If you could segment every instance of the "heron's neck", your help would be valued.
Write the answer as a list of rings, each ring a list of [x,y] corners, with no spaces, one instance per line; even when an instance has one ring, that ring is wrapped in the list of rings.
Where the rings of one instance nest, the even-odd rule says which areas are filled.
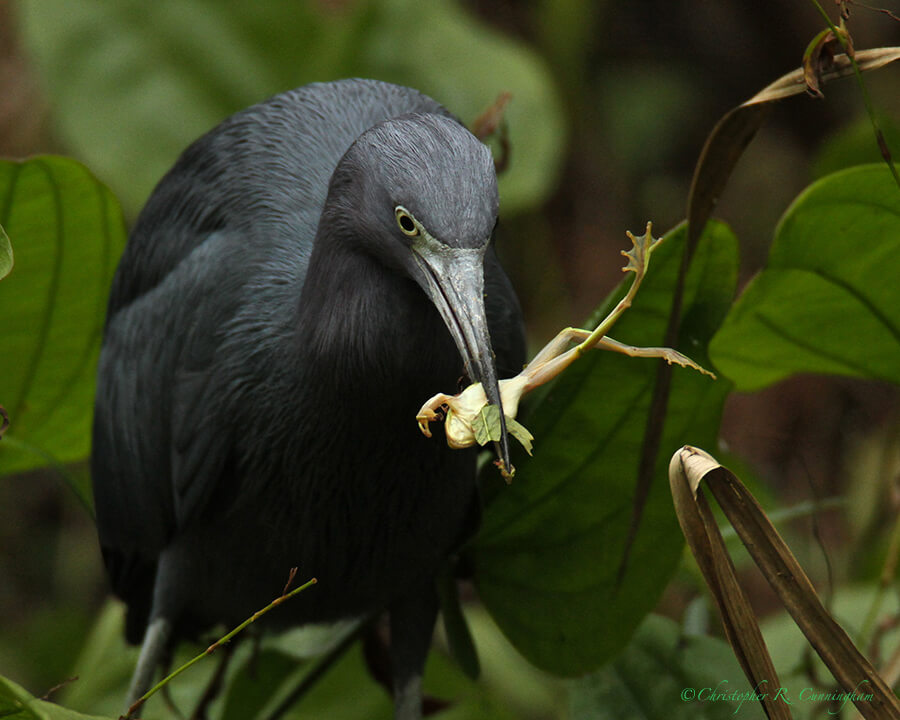
[[[458,353],[438,312],[422,290],[410,279],[402,276],[366,253],[336,239],[325,242],[317,237],[301,297],[297,336],[308,379],[336,387],[321,388],[333,396],[358,393],[402,392],[405,406],[414,393],[419,404],[438,391],[454,391],[461,364]]]

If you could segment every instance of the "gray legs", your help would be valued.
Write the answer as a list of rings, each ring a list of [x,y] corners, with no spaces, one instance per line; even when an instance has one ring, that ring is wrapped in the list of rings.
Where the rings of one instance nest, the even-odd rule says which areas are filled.
[[[390,609],[391,647],[395,708],[395,720],[420,720],[422,716],[422,676],[426,659],[430,646],[438,609],[438,598],[432,582],[393,604]]]
[[[131,682],[126,700],[126,710],[152,686],[156,672],[166,652],[172,629],[172,624],[167,618],[159,617],[150,622],[146,629],[138,661]]]

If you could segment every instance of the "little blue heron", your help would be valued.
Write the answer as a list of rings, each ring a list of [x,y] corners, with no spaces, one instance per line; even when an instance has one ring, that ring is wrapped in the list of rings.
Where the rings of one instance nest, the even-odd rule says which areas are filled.
[[[100,543],[113,590],[127,605],[126,638],[144,643],[129,693],[129,704],[147,690],[163,657],[178,641],[216,624],[240,622],[278,595],[292,566],[320,582],[267,615],[275,628],[389,611],[396,717],[415,718],[421,714],[421,675],[438,609],[433,579],[448,555],[475,531],[480,511],[473,450],[456,451],[419,433],[415,415],[422,402],[441,389],[458,390],[462,378],[483,382],[490,402],[500,405],[497,375],[517,373],[525,357],[520,306],[492,248],[499,203],[491,152],[440,105],[415,90],[375,81],[347,80],[305,86],[239,112],[189,146],[157,187],[137,220],[113,281],[98,374],[92,468]],[[505,433],[499,454],[509,464]]]

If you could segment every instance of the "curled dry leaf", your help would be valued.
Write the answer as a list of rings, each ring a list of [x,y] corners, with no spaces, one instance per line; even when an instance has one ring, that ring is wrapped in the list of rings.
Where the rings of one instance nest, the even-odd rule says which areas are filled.
[[[804,54],[802,64],[803,74],[808,93],[817,98],[825,98],[820,89],[821,77],[832,68],[835,56],[844,50],[849,58],[855,58],[852,39],[843,25],[837,28],[837,34],[830,29],[823,30],[811,41]]]
[[[781,77],[738,107],[771,102],[807,92],[803,67]],[[854,52],[854,58],[861,72],[874,70],[900,59],[900,47],[885,47]],[[819,77],[820,84],[839,78],[854,74],[852,58],[845,54],[834,55],[829,68],[822,70]]]

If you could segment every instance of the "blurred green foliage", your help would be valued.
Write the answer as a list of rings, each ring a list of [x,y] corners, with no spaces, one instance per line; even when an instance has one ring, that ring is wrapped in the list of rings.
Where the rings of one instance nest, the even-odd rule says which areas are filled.
[[[780,679],[790,698],[798,699],[803,689],[812,687],[811,678],[831,678],[823,662],[809,650],[801,632],[786,611],[779,611],[767,619],[761,627],[774,662],[778,668],[783,668]],[[879,591],[875,587],[850,584],[837,589],[831,600],[832,614],[853,637],[860,637],[870,610],[877,599]],[[877,657],[892,657],[900,647],[900,629],[894,626],[889,628],[878,640]],[[796,702],[795,713],[796,720],[817,720],[822,717],[822,707],[815,703]],[[884,593],[882,611],[886,616],[896,616],[900,610],[897,595],[893,593]],[[834,716],[836,707],[832,706],[824,711]]]
[[[477,682],[465,677],[449,657],[440,632],[426,668],[425,690],[432,698],[453,700],[449,708],[440,716],[448,720],[533,719],[552,717],[563,702],[563,689],[544,674],[529,666],[505,639],[483,609],[473,607],[466,610],[467,619],[477,636],[482,662],[482,678]],[[228,669],[224,692],[212,707],[215,716],[228,720],[263,718],[312,668],[316,655],[328,648],[335,636],[347,631],[344,626],[299,629],[263,639],[256,648],[253,641],[239,641]],[[71,667],[80,678],[62,690],[59,700],[68,707],[117,717],[138,651],[125,645],[122,633],[123,611],[121,604],[110,602],[102,609],[79,656]],[[372,681],[358,645],[341,658],[302,702],[284,716],[296,720],[327,717],[366,720],[392,717],[392,704],[386,691]],[[197,703],[218,663],[215,656],[181,676],[171,687],[172,697],[177,706],[188,708]],[[171,716],[164,704],[155,699],[142,710],[141,718],[156,720]],[[200,646],[184,645],[174,660],[178,665],[204,649]]]
[[[214,0],[138,2],[131,0],[48,0],[21,5],[23,33],[48,87],[60,136],[69,148],[110,184],[131,216],[135,214],[155,184],[188,143],[233,112],[284,90],[311,82],[358,76],[372,77],[414,87],[442,103],[470,123],[505,90],[514,95],[507,114],[511,145],[518,150],[501,180],[502,207],[506,214],[531,206],[547,196],[557,176],[564,139],[560,105],[547,68],[533,52],[469,17],[456,3],[397,0],[331,3],[306,0],[287,4],[278,0],[247,2]]]

